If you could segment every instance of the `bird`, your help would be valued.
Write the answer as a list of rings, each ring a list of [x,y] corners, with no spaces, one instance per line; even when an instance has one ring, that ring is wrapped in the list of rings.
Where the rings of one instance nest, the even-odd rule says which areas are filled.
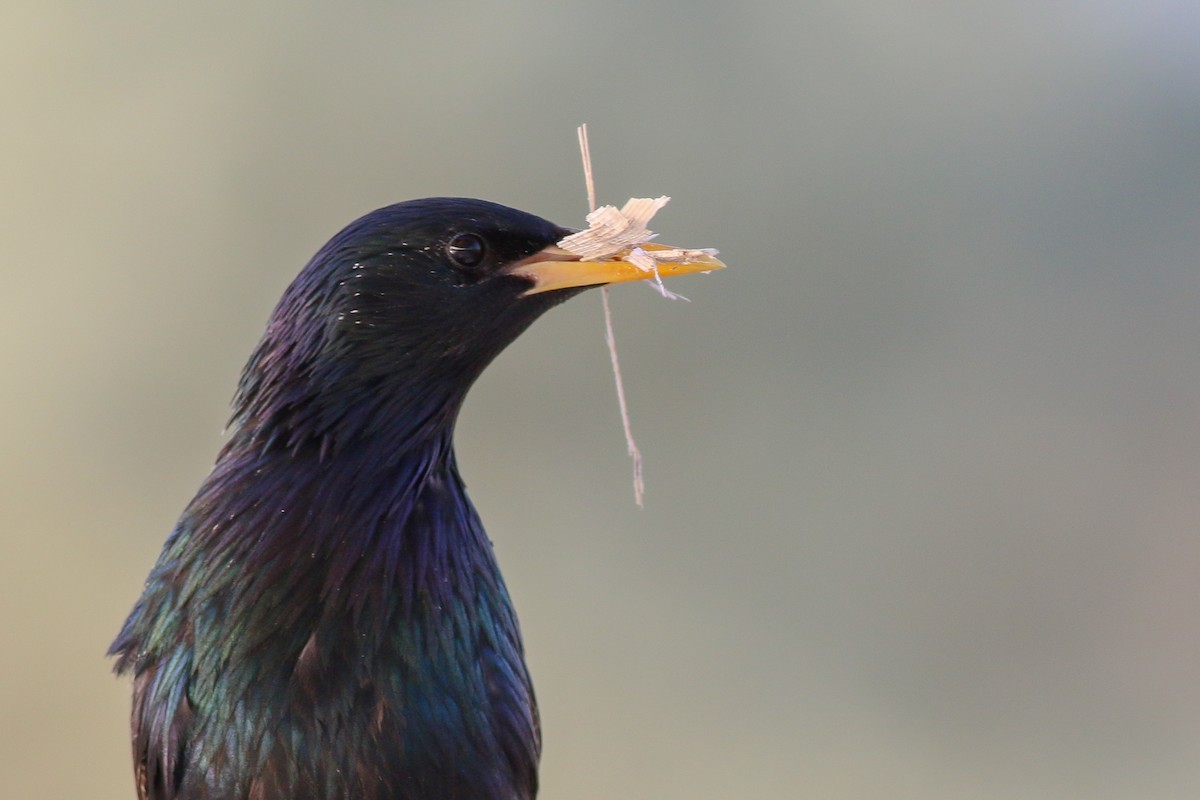
[[[490,361],[546,311],[590,287],[650,277],[621,256],[587,260],[557,245],[573,230],[503,205],[468,198],[424,198],[376,209],[348,225],[320,249],[283,293],[238,382],[227,437],[209,473],[171,531],[129,616],[109,650],[117,673],[132,678],[131,740],[139,800],[525,800],[536,797],[541,740],[538,712],[516,615],[486,532],[466,492],[452,447],[455,422],[468,390]],[[722,262],[701,253],[691,260],[662,265],[663,276],[716,269]]]

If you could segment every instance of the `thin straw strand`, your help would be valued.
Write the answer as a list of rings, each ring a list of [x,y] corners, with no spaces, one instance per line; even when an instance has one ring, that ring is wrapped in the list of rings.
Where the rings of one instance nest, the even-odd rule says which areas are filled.
[[[600,288],[606,329],[606,341],[609,351],[619,406],[628,453],[633,463],[633,483],[636,503],[640,509],[644,507],[644,485],[642,456],[633,435],[616,344],[609,295],[609,286],[604,286]],[[577,129],[589,205],[589,213],[596,210],[596,196],[586,122]]]

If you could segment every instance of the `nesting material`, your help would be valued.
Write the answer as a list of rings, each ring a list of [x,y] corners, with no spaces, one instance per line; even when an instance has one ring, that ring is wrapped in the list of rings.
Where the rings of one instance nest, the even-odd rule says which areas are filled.
[[[611,257],[652,240],[656,236],[648,228],[648,223],[658,211],[670,201],[670,197],[662,196],[657,198],[631,198],[620,210],[611,205],[602,206],[590,212],[586,217],[589,227],[566,237],[559,242],[559,246],[586,259],[603,259]]]
[[[666,298],[687,300],[684,297],[668,290],[662,282],[658,266],[664,263],[693,261],[700,256],[715,256],[718,251],[712,248],[691,249],[654,247],[642,248],[658,235],[649,230],[648,223],[670,200],[669,195],[656,198],[630,198],[620,210],[610,204],[592,210],[586,217],[589,227],[566,237],[559,242],[558,246],[586,260],[601,260],[619,257],[654,276],[653,286]]]
[[[596,208],[595,189],[586,123],[577,128],[590,211],[586,218],[589,227],[561,239],[557,246],[588,261],[619,259],[653,275],[652,285],[663,296],[670,299],[688,299],[666,289],[659,272],[659,264],[691,262],[702,256],[715,256],[718,251],[712,248],[694,249],[673,248],[649,244],[656,236],[648,227],[649,220],[671,200],[667,195],[654,198],[630,198],[621,209],[608,205]],[[606,337],[628,452],[633,462],[633,481],[636,504],[643,507],[644,491],[642,456],[633,436],[614,334],[608,286],[602,286],[601,291],[606,329]]]

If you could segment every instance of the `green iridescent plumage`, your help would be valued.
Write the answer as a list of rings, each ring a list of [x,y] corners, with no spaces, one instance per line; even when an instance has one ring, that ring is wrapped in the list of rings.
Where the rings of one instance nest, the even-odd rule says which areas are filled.
[[[434,198],[383,208],[350,225],[319,252],[285,293],[242,377],[230,437],[208,478],[179,520],[111,652],[134,681],[133,748],[140,797],[157,800],[438,798],[533,798],[540,742],[536,709],[516,619],[488,540],[458,476],[452,445],[453,424],[466,391],[485,366],[538,316],[579,289],[525,295],[530,282],[506,269],[561,239],[567,231],[536,217],[482,201]]]

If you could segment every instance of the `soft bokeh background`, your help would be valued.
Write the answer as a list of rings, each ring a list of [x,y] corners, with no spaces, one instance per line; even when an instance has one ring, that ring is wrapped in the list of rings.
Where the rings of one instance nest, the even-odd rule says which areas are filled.
[[[573,126],[590,122],[601,200],[665,193],[677,198],[655,221],[666,242],[720,247],[731,269],[675,285],[694,302],[673,304],[636,285],[613,292],[634,424],[647,459],[648,506],[635,509],[594,293],[551,313],[507,352],[476,387],[460,426],[460,462],[495,542],[521,615],[545,721],[544,798],[1196,798],[1200,779],[1200,10],[1187,0],[648,3],[616,3],[5,3],[0,9],[0,242],[4,429],[0,437],[0,793],[11,798],[128,798],[127,690],[102,657],[168,531],[212,461],[238,371],[282,288],[323,240],[360,213],[396,200],[433,194],[484,196],[573,225],[585,211]]]

